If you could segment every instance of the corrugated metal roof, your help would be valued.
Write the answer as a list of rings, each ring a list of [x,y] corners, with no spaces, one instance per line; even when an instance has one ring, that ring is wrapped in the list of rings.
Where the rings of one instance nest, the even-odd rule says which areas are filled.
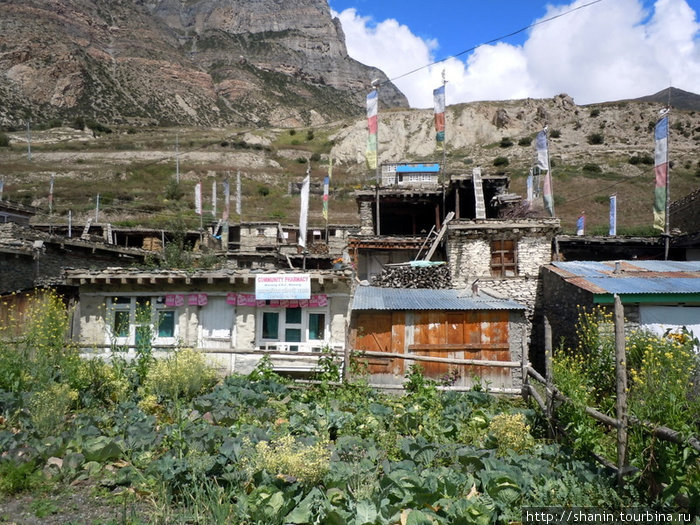
[[[449,289],[406,289],[360,286],[355,290],[352,309],[357,310],[524,310],[526,307],[514,301],[498,299],[483,295],[475,297],[468,296],[460,297],[465,291]]]
[[[621,261],[621,272],[615,274],[615,261],[603,262],[583,261],[551,263],[557,273],[569,282],[597,294],[605,293],[614,294],[650,294],[673,293],[689,294],[700,293],[700,262],[696,261]]]

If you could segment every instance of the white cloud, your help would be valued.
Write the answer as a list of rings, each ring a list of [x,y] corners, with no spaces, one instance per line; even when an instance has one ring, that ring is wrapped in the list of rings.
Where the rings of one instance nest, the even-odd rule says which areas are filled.
[[[693,92],[700,91],[700,25],[686,0],[656,0],[651,18],[644,10],[640,0],[616,0],[597,4],[532,28],[524,45],[518,46],[502,43],[478,47],[465,61],[453,58],[394,81],[414,107],[430,107],[432,103],[431,91],[441,83],[441,70],[446,69],[448,104],[476,100],[490,100],[553,96],[559,93],[568,93],[580,104],[635,97],[654,93],[670,85]],[[369,18],[360,16],[354,8],[338,14],[345,32],[349,54],[361,62],[379,67],[392,79],[432,62],[439,43],[420,39],[408,27],[390,19],[374,25]],[[588,0],[578,0],[565,6],[550,6],[541,20],[563,13],[583,4]]]

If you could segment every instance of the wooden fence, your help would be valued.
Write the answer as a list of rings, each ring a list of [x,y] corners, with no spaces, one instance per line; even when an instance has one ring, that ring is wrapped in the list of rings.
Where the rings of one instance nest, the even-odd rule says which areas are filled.
[[[592,454],[600,463],[614,470],[620,487],[624,485],[624,475],[635,471],[627,464],[628,429],[630,425],[641,427],[659,439],[681,445],[688,445],[700,452],[700,439],[696,436],[687,437],[673,429],[641,420],[629,414],[627,403],[627,378],[623,307],[619,296],[615,294],[614,303],[616,391],[616,417],[611,417],[592,407],[583,407],[584,412],[590,417],[604,424],[617,429],[617,459],[615,464],[596,454]],[[529,395],[534,399],[544,413],[551,431],[556,428],[556,417],[554,407],[554,400],[574,404],[572,400],[558,390],[554,383],[552,375],[552,342],[551,327],[545,317],[545,378],[528,364],[523,379],[523,395],[526,399]],[[529,380],[533,379],[544,387],[545,399]]]

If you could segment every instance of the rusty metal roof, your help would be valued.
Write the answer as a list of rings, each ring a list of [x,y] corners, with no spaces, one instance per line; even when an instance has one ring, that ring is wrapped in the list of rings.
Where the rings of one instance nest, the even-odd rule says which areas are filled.
[[[473,296],[466,296],[464,290],[446,289],[419,289],[385,288],[366,286],[359,286],[355,291],[352,308],[354,310],[525,310],[526,307],[514,301],[497,299],[484,294]]]
[[[596,294],[700,294],[700,261],[628,261],[619,261],[619,272],[615,271],[616,261],[600,262],[591,261],[553,262],[548,267],[570,283]]]

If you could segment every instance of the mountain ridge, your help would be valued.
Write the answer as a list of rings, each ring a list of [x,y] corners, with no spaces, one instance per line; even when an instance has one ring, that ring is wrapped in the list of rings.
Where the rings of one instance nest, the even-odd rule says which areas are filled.
[[[20,126],[28,117],[35,121],[75,118],[79,115],[111,124],[150,125],[237,125],[248,123],[300,126],[362,112],[364,93],[373,79],[389,80],[379,69],[363,65],[348,56],[340,23],[333,20],[326,0],[287,0],[282,7],[273,0],[202,0],[185,3],[173,0],[131,2],[104,0],[6,0],[0,13],[0,73],[8,80],[0,85],[0,126]],[[382,94],[384,104],[407,107],[406,97],[389,82]]]

